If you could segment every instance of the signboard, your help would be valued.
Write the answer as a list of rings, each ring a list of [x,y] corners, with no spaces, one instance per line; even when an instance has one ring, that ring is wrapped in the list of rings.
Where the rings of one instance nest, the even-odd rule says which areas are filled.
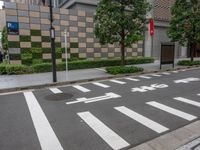
[[[153,36],[154,36],[154,20],[152,19],[150,19],[150,35]]]
[[[174,46],[175,48],[174,43],[161,43],[161,55],[160,66],[160,70],[163,64],[173,64],[173,68],[174,66]]]
[[[7,27],[9,36],[10,35],[18,35],[19,33],[19,23],[17,22],[7,22]]]

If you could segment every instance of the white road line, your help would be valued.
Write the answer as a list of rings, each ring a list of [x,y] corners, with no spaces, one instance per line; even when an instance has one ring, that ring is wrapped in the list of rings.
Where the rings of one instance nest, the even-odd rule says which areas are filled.
[[[124,78],[131,81],[141,81],[139,79],[131,78]]]
[[[173,108],[162,104],[154,101],[149,102],[145,103],[147,104],[162,110],[174,115],[180,117],[189,121],[191,121],[197,118],[197,117],[192,115],[179,110]]]
[[[191,100],[181,97],[175,97],[174,99],[185,103],[190,104],[195,106],[200,107],[200,102],[198,102]]]
[[[73,87],[83,92],[88,92],[92,91],[88,89],[79,85],[77,85],[73,86]]]
[[[180,71],[171,71],[174,73],[178,73]]]
[[[64,93],[62,91],[57,88],[50,88],[51,91],[55,94]]]
[[[129,109],[124,106],[119,106],[121,107],[115,107],[114,109],[118,110],[119,111],[129,117],[140,123],[154,131],[158,133],[161,133],[166,131],[169,130],[169,129],[161,125],[160,124],[153,121],[133,111]]]
[[[93,82],[95,83],[91,83],[100,87],[107,88],[111,87],[110,86],[97,82]]]
[[[147,79],[151,79],[151,77],[145,76],[138,76],[141,78]]]
[[[52,128],[43,111],[42,110],[41,106],[40,106],[32,92],[24,92],[25,99],[29,109],[33,123],[38,137],[42,150],[63,150],[63,148],[60,143]]]
[[[200,94],[197,94],[197,96],[200,96]]]
[[[166,72],[161,73],[164,75],[170,75],[172,73]]]
[[[110,82],[112,82],[120,84],[125,84],[127,83],[122,81],[116,80],[110,80]]]
[[[80,117],[82,119],[99,135],[112,149],[117,150],[124,148],[130,145],[129,143],[128,143],[122,138],[113,131],[97,118],[89,112],[80,112],[82,113],[77,113]]]
[[[151,74],[151,76],[157,77],[161,77],[163,75],[155,74]]]

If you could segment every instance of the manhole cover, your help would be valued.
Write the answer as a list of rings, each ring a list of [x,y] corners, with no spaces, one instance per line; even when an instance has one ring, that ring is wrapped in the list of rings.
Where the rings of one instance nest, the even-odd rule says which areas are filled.
[[[57,94],[52,94],[45,97],[46,100],[53,101],[57,101],[70,100],[73,96],[73,94],[67,93],[61,93]]]

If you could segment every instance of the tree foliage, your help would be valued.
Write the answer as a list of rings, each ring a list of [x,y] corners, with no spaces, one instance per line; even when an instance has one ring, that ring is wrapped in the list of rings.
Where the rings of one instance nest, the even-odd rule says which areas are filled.
[[[108,43],[112,44],[115,43],[119,43],[121,46],[121,53],[122,65],[126,64],[125,63],[125,47],[131,47],[131,45],[137,41],[142,39],[144,31],[144,26],[146,22],[146,14],[150,9],[150,5],[145,1],[147,0],[100,0],[100,2],[99,2],[96,10],[96,14],[94,18],[95,30],[94,30],[96,37],[100,39],[101,44],[105,44]]]
[[[191,61],[193,61],[193,54],[196,46],[200,41],[200,0],[176,0],[175,3],[171,9],[172,18],[171,18],[169,31],[168,32],[169,37],[171,38],[173,42],[178,42],[182,45],[189,45],[191,49]]]
[[[2,39],[1,40],[3,49],[6,51],[8,50],[8,36],[7,29],[6,25],[3,29],[2,34]]]

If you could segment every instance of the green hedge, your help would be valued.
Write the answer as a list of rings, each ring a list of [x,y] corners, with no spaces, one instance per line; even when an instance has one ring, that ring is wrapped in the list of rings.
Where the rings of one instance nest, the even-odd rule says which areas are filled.
[[[95,60],[97,61],[91,60],[86,60],[70,61],[68,62],[68,66],[69,70],[82,69],[90,68],[94,68],[110,66],[115,66],[120,65],[121,62],[120,59],[109,59],[107,60]],[[48,62],[47,60],[35,59],[32,60],[31,56],[27,54],[28,55],[25,55],[23,60],[22,61],[23,64],[31,64],[33,61],[35,64],[31,66],[30,65],[28,71],[23,72],[25,73],[28,73],[33,72],[37,73],[42,72],[50,72],[51,70],[51,61],[49,58]],[[139,58],[135,58],[129,59],[125,62],[128,64],[134,63],[136,64],[141,63],[149,63],[154,62],[154,59],[150,58],[146,58],[140,57]],[[57,69],[58,71],[62,71],[66,69],[66,65],[65,62],[62,62],[57,64]],[[135,66],[134,69],[117,69],[121,71],[117,71],[120,73],[126,72],[127,73],[132,73],[132,70],[137,71],[143,71],[140,69],[135,69]],[[4,67],[0,67],[2,68],[2,72],[5,72],[5,68]],[[45,61],[48,63],[36,64],[39,62],[45,62]],[[15,69],[13,68],[14,71],[11,73],[14,74]],[[17,72],[15,73],[17,74],[21,73],[19,72],[21,71]],[[17,66],[16,66],[17,68],[19,67]],[[133,59],[138,59],[136,60]],[[23,66],[22,64],[21,66]],[[22,68],[21,70],[23,70]],[[10,70],[9,72],[11,72]]]
[[[8,47],[11,48],[20,48],[20,42],[10,41],[8,43]]]
[[[183,66],[189,66],[200,65],[200,61],[193,61],[193,62],[189,60],[184,60],[180,61],[176,64]]]
[[[9,54],[9,59],[12,60],[21,60],[21,55],[19,54]]]
[[[50,42],[51,41],[50,36],[42,36],[42,42]]]
[[[42,47],[42,43],[40,42],[32,42],[31,45],[33,48],[41,48]]]
[[[31,36],[21,35],[20,36],[20,42],[30,42],[31,40]]]
[[[32,73],[32,68],[27,66],[21,65],[13,65],[7,64],[3,64],[1,65],[0,66],[0,74],[6,74],[10,75],[15,74],[25,74]]]
[[[31,50],[31,48],[21,48],[21,54],[28,53],[32,53]]]
[[[130,66],[132,67],[120,66],[115,66],[113,67],[107,67],[106,69],[107,73],[114,74],[112,75],[120,74],[133,73],[142,72],[143,70],[143,68],[136,67]]]

